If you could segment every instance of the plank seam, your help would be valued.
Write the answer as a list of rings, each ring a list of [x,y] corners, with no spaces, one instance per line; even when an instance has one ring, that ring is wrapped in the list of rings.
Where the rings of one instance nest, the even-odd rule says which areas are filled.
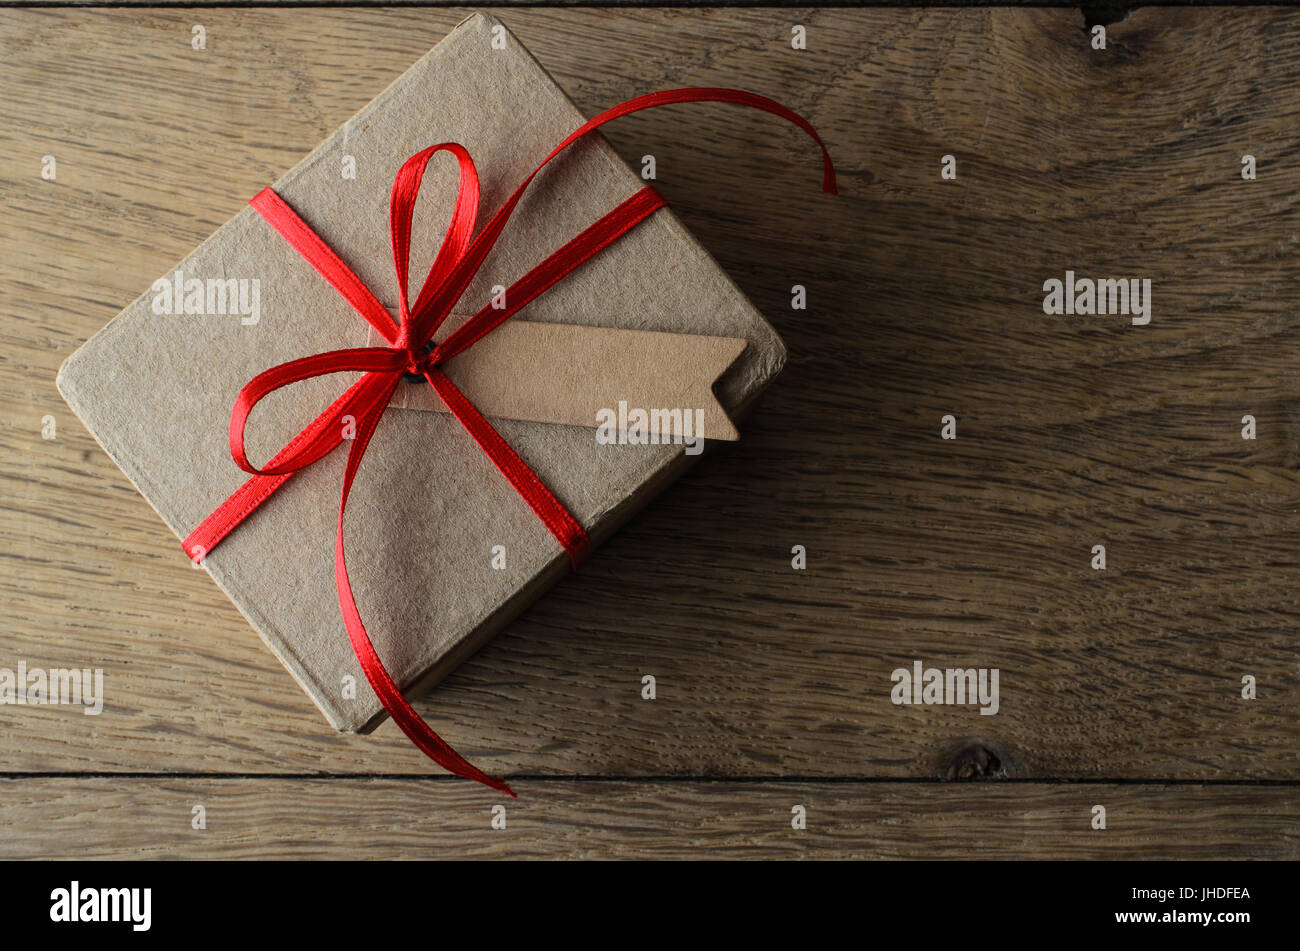
[[[1015,778],[964,781],[917,777],[793,776],[769,775],[725,777],[697,775],[652,775],[648,776],[515,774],[505,774],[511,782],[685,784],[769,784],[995,786],[1191,786],[1300,788],[1300,779],[1271,779]],[[456,776],[415,773],[248,773],[187,771],[183,772],[0,772],[0,780],[59,779],[218,780],[242,781],[259,780],[388,781],[454,783],[465,782]]]
[[[856,8],[883,9],[944,9],[996,8],[1011,9],[1038,8],[1090,10],[1107,5],[1095,3],[1062,3],[1057,0],[1022,0],[1016,3],[1005,0],[712,0],[706,3],[692,3],[681,0],[557,0],[553,2],[508,2],[474,4],[483,9],[536,9],[543,10],[573,8],[644,9],[750,9],[785,8],[835,9]],[[241,8],[384,8],[403,7],[426,8],[461,8],[473,5],[461,0],[300,0],[173,0],[169,2],[133,3],[126,0],[0,0],[0,8],[123,8],[135,10]],[[1130,5],[1121,4],[1126,15],[1142,7],[1290,7],[1295,0],[1143,0]]]

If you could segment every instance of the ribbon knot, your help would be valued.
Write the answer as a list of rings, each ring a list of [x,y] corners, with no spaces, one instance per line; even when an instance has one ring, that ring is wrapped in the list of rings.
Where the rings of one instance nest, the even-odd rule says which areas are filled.
[[[229,442],[232,459],[252,477],[182,542],[191,559],[201,560],[294,473],[311,465],[350,439],[336,527],[335,574],[341,614],[359,664],[384,708],[418,748],[449,771],[513,795],[505,781],[485,775],[444,742],[410,706],[380,660],[361,619],[350,584],[344,549],[344,514],[353,482],[372,435],[402,378],[427,382],[559,543],[575,568],[589,555],[591,545],[584,529],[440,368],[440,364],[471,347],[554,284],[665,205],[653,187],[644,187],[533,268],[506,290],[506,307],[486,305],[436,346],[432,340],[496,242],[528,185],[554,157],[608,121],[639,111],[673,103],[709,101],[745,105],[780,116],[807,132],[822,150],[824,192],[835,193],[835,171],[826,148],[809,122],[769,98],[730,89],[694,88],[652,93],[620,104],[585,122],[552,150],[476,235],[480,180],[469,152],[457,143],[437,144],[409,158],[397,172],[390,197],[390,235],[398,288],[399,323],[348,266],[276,192],[266,187],[249,204],[382,335],[388,346],[333,350],[289,361],[257,374],[237,395],[230,419]],[[269,393],[308,378],[341,372],[359,372],[363,375],[326,410],[293,438],[262,469],[251,465],[245,452],[244,433],[251,410]],[[457,160],[461,179],[447,231],[414,304],[408,303],[408,272],[412,216],[427,162],[443,151]],[[545,360],[563,357],[539,353],[536,370],[544,370]]]
[[[443,359],[443,354],[431,339],[419,348],[413,346],[407,347],[404,351],[407,357],[406,370],[402,377],[409,382],[418,383],[425,379],[426,374],[437,366]]]

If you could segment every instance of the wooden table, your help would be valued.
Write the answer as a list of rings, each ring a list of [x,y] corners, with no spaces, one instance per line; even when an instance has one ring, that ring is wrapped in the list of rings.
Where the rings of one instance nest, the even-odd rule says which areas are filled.
[[[1300,16],[1282,9],[1142,9],[1109,26],[1106,50],[1094,50],[1079,9],[636,9],[519,9],[500,14],[587,113],[643,91],[679,85],[732,85],[779,97],[817,125],[839,165],[842,195],[828,218],[800,215],[815,186],[802,142],[764,117],[700,106],[631,117],[608,133],[626,159],[656,155],[660,191],[789,342],[791,363],[735,444],[713,454],[417,707],[470,759],[516,786],[505,831],[491,828],[494,795],[437,773],[390,723],[368,738],[337,736],[68,410],[53,386],[59,362],[170,266],[366,102],[465,15],[465,9],[36,8],[0,12],[0,289],[1,667],[103,667],[107,704],[98,718],[66,706],[0,707],[2,856],[475,856],[1294,857],[1300,853],[1297,628],[1300,617],[1300,245]],[[1070,269],[1083,277],[1151,279],[1151,320],[1044,314],[1044,282]],[[891,671],[924,665],[1000,669],[1000,709],[891,703]],[[792,284],[807,287],[807,310],[790,309]],[[791,49],[791,25],[807,26],[807,50]],[[807,570],[791,568],[792,546],[806,546]],[[657,700],[641,699],[643,675],[656,677]],[[1257,179],[1242,179],[1244,154],[1256,156]],[[942,156],[956,158],[956,180],[941,178]],[[195,23],[205,28],[206,50],[189,45]],[[941,438],[943,416],[955,417],[957,439]],[[43,156],[56,156],[56,179],[42,178]]]

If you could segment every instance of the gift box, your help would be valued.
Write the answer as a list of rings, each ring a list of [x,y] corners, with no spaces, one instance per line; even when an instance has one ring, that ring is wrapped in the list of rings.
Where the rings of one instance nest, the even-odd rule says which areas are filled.
[[[336,254],[392,316],[403,312],[390,244],[391,187],[411,157],[436,142],[459,142],[476,163],[482,207],[495,210],[584,118],[522,44],[492,17],[474,14],[288,173],[163,276],[64,363],[57,385],[74,411],[177,536],[187,540],[250,481],[232,455],[231,406],[273,367],[326,351],[381,352],[387,341],[304,255],[290,233],[297,219]],[[785,349],[777,334],[668,209],[660,207],[557,282],[480,343],[440,367],[596,545],[695,459],[699,440],[665,438],[677,420],[661,415],[664,439],[647,438],[637,399],[700,401],[698,389],[717,398],[704,437],[734,437],[727,417],[740,418],[784,364]],[[431,366],[413,363],[377,413],[343,517],[350,591],[386,673],[408,697],[431,687],[570,569],[574,551],[503,473],[421,373]],[[335,556],[340,487],[366,406],[329,421],[343,426],[342,445],[259,497],[217,546],[198,559],[338,731],[368,732],[394,707],[372,690],[343,611]],[[505,296],[505,289],[646,185],[596,133],[570,146],[534,180],[453,309],[470,314]],[[251,416],[244,436],[250,461],[275,457],[363,376],[355,370],[311,377],[267,393]],[[410,253],[411,297],[439,258],[441,223],[454,216],[465,168],[445,156],[428,164],[418,185]],[[693,382],[645,397],[645,387],[689,376]],[[444,341],[466,318],[452,315],[432,339]],[[267,201],[286,210],[275,228]]]

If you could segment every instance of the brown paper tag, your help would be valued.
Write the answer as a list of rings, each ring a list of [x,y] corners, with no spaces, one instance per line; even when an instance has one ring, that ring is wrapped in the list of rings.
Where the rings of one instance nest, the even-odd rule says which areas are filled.
[[[444,371],[486,417],[590,427],[618,442],[697,442],[701,439],[737,440],[738,432],[713,394],[712,385],[747,346],[744,339],[527,321],[511,319],[443,365]],[[428,383],[401,383],[390,405],[402,409],[448,412]],[[435,338],[442,341],[467,317],[450,316]],[[378,332],[370,328],[366,346],[387,346]]]

